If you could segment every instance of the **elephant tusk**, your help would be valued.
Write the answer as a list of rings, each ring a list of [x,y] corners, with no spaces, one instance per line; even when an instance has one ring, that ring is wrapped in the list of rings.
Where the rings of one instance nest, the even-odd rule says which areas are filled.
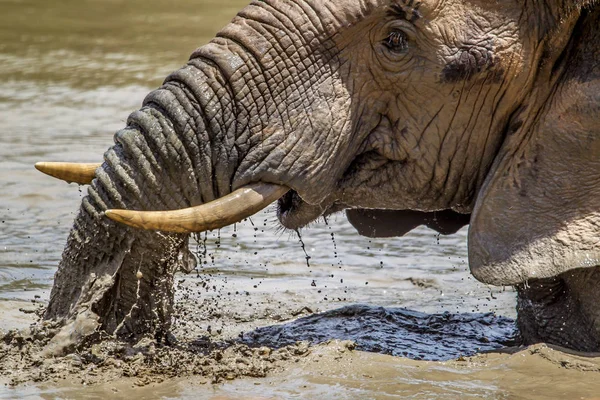
[[[172,211],[152,211],[106,210],[105,215],[115,221],[134,227],[149,230],[156,230],[183,233],[201,232],[225,227],[257,213],[289,191],[289,187],[261,182],[250,184],[236,190],[228,195],[203,205]]]
[[[48,175],[66,181],[70,183],[73,182],[80,184],[90,184],[95,177],[95,170],[102,165],[99,163],[75,163],[53,162],[39,162],[34,165],[36,169]]]

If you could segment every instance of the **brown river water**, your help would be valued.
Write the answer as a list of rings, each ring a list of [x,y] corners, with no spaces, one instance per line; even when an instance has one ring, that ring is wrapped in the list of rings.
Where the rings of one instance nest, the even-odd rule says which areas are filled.
[[[147,385],[133,385],[127,379],[87,386],[77,382],[0,385],[0,398],[113,398],[222,399],[227,398],[416,399],[492,398],[505,399],[600,399],[600,361],[594,357],[572,355],[542,345],[527,349],[510,349],[488,353],[510,344],[515,304],[514,289],[485,286],[469,276],[466,255],[466,228],[447,238],[421,226],[403,238],[374,240],[358,236],[342,214],[303,230],[301,242],[296,234],[280,230],[272,207],[250,220],[194,239],[191,246],[200,259],[198,271],[178,277],[178,300],[192,312],[178,317],[176,326],[188,335],[234,338],[249,344],[277,347],[305,340],[315,344],[309,357],[288,364],[262,378],[240,378],[213,385],[200,377],[173,377]],[[126,0],[0,0],[0,330],[26,327],[33,319],[27,312],[46,303],[68,231],[86,189],[59,182],[38,173],[32,166],[37,161],[99,162],[114,134],[151,89],[158,87],[167,74],[185,63],[190,52],[208,40],[248,2],[243,0]],[[355,341],[357,349],[345,352],[334,339]]]

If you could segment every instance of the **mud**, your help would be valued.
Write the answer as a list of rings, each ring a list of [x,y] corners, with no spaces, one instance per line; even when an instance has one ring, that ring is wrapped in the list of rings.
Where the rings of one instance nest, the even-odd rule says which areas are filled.
[[[308,343],[300,343],[273,350],[266,347],[253,348],[232,342],[220,342],[198,339],[190,341],[180,341],[168,345],[160,344],[149,338],[143,339],[134,344],[123,342],[107,337],[63,357],[43,357],[44,350],[53,334],[58,330],[50,324],[39,324],[29,330],[8,332],[1,337],[0,354],[0,373],[8,386],[12,387],[28,383],[58,383],[63,380],[75,385],[93,385],[111,382],[126,378],[133,379],[133,386],[143,386],[153,383],[160,383],[173,378],[197,376],[196,383],[216,383],[244,376],[257,378],[266,376],[268,372],[283,366],[286,361],[307,355],[309,351]]]
[[[178,281],[177,317],[169,345],[146,337],[137,343],[126,343],[107,336],[100,336],[65,357],[45,357],[41,355],[57,327],[39,320],[43,305],[30,302],[0,302],[0,316],[11,329],[0,336],[0,384],[4,384],[5,390],[0,390],[0,398],[92,398],[106,396],[113,398],[246,399],[394,399],[401,398],[434,399],[478,398],[531,399],[565,398],[592,399],[600,392],[600,358],[595,354],[576,354],[541,344],[527,348],[507,347],[514,336],[512,320],[489,313],[429,314],[400,308],[353,305],[317,312],[324,305],[309,301],[302,306],[281,296],[277,302],[264,294],[244,295],[258,304],[251,310],[230,299],[201,295],[207,279],[188,277]],[[214,278],[210,286],[216,286]]]
[[[478,352],[500,349],[514,343],[516,333],[512,319],[491,314],[452,314],[448,313],[436,314],[428,314],[401,308],[388,308],[363,305],[353,305],[302,318],[285,324],[259,328],[240,337],[241,341],[253,346],[260,345],[275,347],[292,344],[300,340],[315,344],[324,343],[334,338],[340,340],[349,340],[355,343],[358,350],[406,357],[417,360],[446,360],[474,354]]]
[[[316,314],[306,305],[298,309],[280,306],[277,315],[268,309],[263,310],[262,318],[254,315],[249,318],[227,312],[218,306],[218,301],[212,300],[213,307],[205,307],[203,320],[190,296],[201,299],[182,279],[179,284],[179,292],[185,293],[186,300],[179,301],[176,308],[178,317],[173,332],[164,342],[158,342],[150,336],[132,344],[98,331],[66,356],[56,356],[56,340],[64,329],[58,324],[42,320],[43,306],[39,304],[19,307],[18,312],[24,314],[20,322],[14,308],[6,307],[3,313],[7,320],[13,319],[13,328],[0,336],[0,372],[10,387],[28,383],[55,383],[64,380],[85,385],[95,385],[125,378],[135,378],[134,385],[142,386],[175,378],[195,376],[204,382],[217,383],[243,377],[266,377],[268,373],[294,363],[309,354],[313,346],[338,341],[348,349],[401,356],[417,360],[445,360],[501,348],[512,342],[515,333],[513,320],[491,314],[428,314],[400,308],[388,308],[363,305],[350,305]],[[23,327],[23,317],[30,320],[29,327]],[[313,315],[297,318],[306,313]]]
[[[241,399],[392,399],[405,398],[428,399],[482,398],[515,399],[596,399],[600,389],[600,359],[592,355],[570,354],[561,349],[554,349],[542,344],[524,348],[503,348],[499,351],[482,353],[469,357],[462,356],[446,361],[422,361],[358,350],[357,342],[349,340],[327,340],[315,345],[303,342],[272,348],[265,346],[253,347],[235,340],[225,340],[212,337],[199,337],[192,340],[180,340],[167,346],[146,338],[133,345],[108,338],[65,357],[43,358],[39,354],[56,328],[48,324],[34,323],[31,327],[3,334],[0,343],[0,381],[7,389],[0,392],[0,398],[96,398],[106,396],[118,398]]]
[[[219,305],[219,300],[214,297],[207,299],[201,311],[197,307],[197,302],[203,303],[200,292],[205,285],[184,285],[186,280],[181,278],[178,285],[179,301],[176,306],[177,317],[171,335],[160,343],[150,337],[144,338],[135,343],[126,342],[102,332],[87,336],[87,340],[69,351],[66,356],[55,356],[56,342],[63,342],[65,338],[58,338],[65,329],[61,324],[42,320],[44,304],[28,302],[0,302],[0,318],[8,323],[0,331],[0,381],[10,388],[20,387],[32,384],[41,385],[93,386],[126,380],[136,387],[164,382],[176,378],[195,377],[195,382],[216,384],[242,377],[264,378],[271,371],[285,368],[285,364],[296,362],[310,353],[309,342],[296,341],[288,344],[269,347],[251,343],[243,343],[239,338],[240,328],[266,321],[271,322],[292,318],[305,312],[312,312],[305,306],[298,310],[289,309],[274,316],[267,311],[263,318],[243,317],[238,314],[228,314]],[[199,282],[214,282],[204,276]]]

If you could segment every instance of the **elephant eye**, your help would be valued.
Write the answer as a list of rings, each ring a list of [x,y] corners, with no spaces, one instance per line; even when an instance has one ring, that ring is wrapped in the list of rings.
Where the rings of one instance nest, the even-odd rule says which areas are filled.
[[[406,34],[403,31],[393,30],[384,41],[384,45],[389,49],[395,52],[402,52],[408,49],[408,39]]]

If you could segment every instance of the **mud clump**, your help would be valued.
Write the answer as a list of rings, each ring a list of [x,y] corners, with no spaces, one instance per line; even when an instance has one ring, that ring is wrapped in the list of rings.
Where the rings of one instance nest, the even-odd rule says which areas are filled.
[[[170,345],[163,345],[150,338],[144,338],[135,343],[128,343],[109,337],[103,337],[95,343],[86,345],[63,357],[42,357],[43,351],[59,328],[57,324],[46,322],[40,322],[33,325],[28,330],[10,331],[0,336],[0,372],[6,385],[12,386],[32,382],[56,383],[65,380],[85,385],[106,383],[123,378],[132,378],[135,386],[144,386],[151,383],[160,383],[168,379],[178,377],[198,377],[197,383],[217,383],[242,377],[264,377],[270,372],[310,354],[308,343],[298,343],[277,349],[265,347],[251,347],[231,341],[212,341],[209,337],[176,342]]]

